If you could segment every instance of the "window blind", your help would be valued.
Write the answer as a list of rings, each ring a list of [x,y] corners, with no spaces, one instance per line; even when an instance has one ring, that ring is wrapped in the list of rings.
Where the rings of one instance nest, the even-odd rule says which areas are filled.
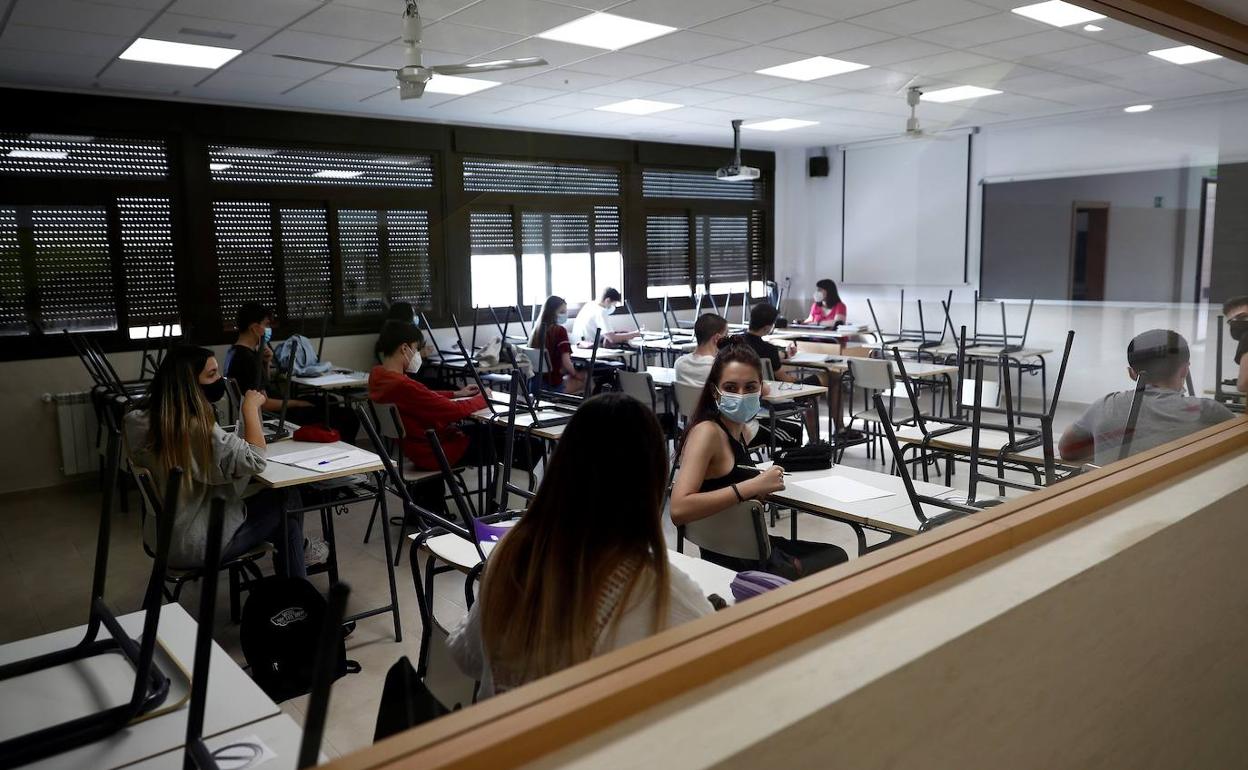
[[[38,133],[0,133],[0,175],[41,175],[122,178],[128,177],[163,178],[168,176],[167,153],[164,141],[147,139],[130,139]]]
[[[699,282],[703,285],[714,283],[742,283],[750,280],[750,223],[747,215],[733,216],[709,216],[701,215],[696,217],[696,230]]]
[[[384,154],[339,150],[314,150],[294,148],[210,145],[209,149],[210,171],[213,182],[313,185],[330,185],[356,187],[432,188],[434,180],[432,156],[427,154]]]
[[[620,192],[620,174],[617,168],[606,166],[520,161],[491,158],[470,157],[463,160],[463,183],[465,191],[478,192],[503,192],[537,194],[568,195],[618,196]]]
[[[691,288],[693,284],[689,261],[690,238],[688,217],[681,215],[648,215],[646,219],[646,276],[648,288],[683,286]]]
[[[392,300],[410,302],[420,308],[431,308],[433,279],[430,252],[430,234],[429,213],[424,210],[389,210],[386,215],[387,244],[389,255],[389,293]]]
[[[594,207],[594,247],[597,252],[612,252],[621,250],[620,241],[620,223],[619,208],[610,206]]]
[[[470,211],[470,241],[472,254],[514,254],[511,212],[503,210]]]
[[[31,210],[31,220],[34,274],[38,299],[38,325],[44,332],[106,330],[117,329],[115,294],[109,245],[108,214],[106,207],[39,207]]]
[[[726,182],[717,179],[713,170],[650,169],[643,169],[642,176],[643,197],[749,201],[761,201],[764,195],[763,179],[739,182]]]
[[[257,301],[274,308],[276,304],[272,210],[270,204],[261,202],[217,201],[213,203],[213,219],[218,278],[218,294],[223,324],[226,329],[233,329],[238,309],[245,301]]]
[[[343,311],[347,315],[359,315],[375,311],[385,300],[381,259],[380,213],[375,210],[338,210],[338,239],[342,262],[343,283],[342,288]]]
[[[285,312],[287,316],[300,318],[319,317],[332,309],[332,292],[331,261],[326,210],[322,208],[304,208],[282,207],[279,212],[280,234],[285,295]]]
[[[577,254],[590,252],[589,233],[589,215],[573,213],[553,213],[548,215],[550,224],[550,253],[568,253]]]
[[[179,319],[172,234],[171,209],[169,198],[132,198],[119,198],[117,202],[127,314],[127,325],[132,326],[145,326],[179,323]]]
[[[27,298],[18,230],[18,213],[15,207],[0,207],[0,334],[23,334],[28,332],[30,328],[27,322],[26,306]]]

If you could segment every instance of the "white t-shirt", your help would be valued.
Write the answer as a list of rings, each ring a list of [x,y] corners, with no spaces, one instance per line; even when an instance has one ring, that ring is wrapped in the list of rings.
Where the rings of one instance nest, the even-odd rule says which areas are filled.
[[[1212,400],[1189,396],[1170,389],[1146,386],[1131,443],[1131,454],[1139,453],[1234,417],[1226,407]],[[1094,444],[1094,461],[1098,466],[1118,461],[1134,396],[1134,390],[1109,394],[1091,405],[1072,427],[1092,436]]]
[[[695,352],[691,352],[680,356],[675,363],[675,381],[680,384],[701,387],[705,385],[716,357],[712,355],[701,355]]]
[[[596,331],[601,330],[603,335],[612,333],[612,329],[607,319],[606,309],[597,302],[593,301],[585,303],[580,309],[573,324],[572,337],[574,342],[582,340],[592,342]]]

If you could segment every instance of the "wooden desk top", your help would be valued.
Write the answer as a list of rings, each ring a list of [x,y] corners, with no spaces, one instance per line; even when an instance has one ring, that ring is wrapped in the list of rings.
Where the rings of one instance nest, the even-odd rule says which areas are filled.
[[[273,458],[286,454],[320,447],[344,451],[369,451],[343,442],[323,443],[287,440],[269,444],[267,448],[268,463],[264,472],[255,477],[266,487],[275,488],[284,488],[350,476],[356,474],[382,471],[384,467],[379,456],[374,463],[336,471],[319,472],[274,462]]]
[[[522,410],[516,415],[515,424],[518,429],[522,429],[531,435],[547,440],[556,441],[560,439],[566,427],[567,423],[529,429],[528,427],[533,421],[532,414]],[[470,417],[474,420],[485,423],[497,423],[501,426],[506,426],[506,417],[497,416],[487,407],[473,413]],[[539,410],[539,415],[543,414]]]

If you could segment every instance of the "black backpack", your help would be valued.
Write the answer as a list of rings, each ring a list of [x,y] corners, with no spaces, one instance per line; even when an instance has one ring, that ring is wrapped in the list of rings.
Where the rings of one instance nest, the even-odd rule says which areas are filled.
[[[242,615],[240,633],[242,650],[254,680],[269,697],[278,702],[307,693],[311,688],[318,640],[327,612],[327,601],[312,584],[303,578],[273,576],[250,584]],[[334,679],[360,670],[359,664],[346,659],[345,642],[339,639],[336,655]]]

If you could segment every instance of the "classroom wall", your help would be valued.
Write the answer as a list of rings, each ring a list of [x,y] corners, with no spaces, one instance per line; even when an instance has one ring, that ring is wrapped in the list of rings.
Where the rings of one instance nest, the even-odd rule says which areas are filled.
[[[1248,456],[1242,452],[1219,460],[1040,539],[919,591],[636,716],[528,766],[529,770],[607,770],[649,766],[743,770],[762,767],[929,768],[1216,768],[1241,766],[1248,749],[1242,705],[1248,694],[1248,599],[1239,544],[1248,531],[1242,500],[1248,492]]]

